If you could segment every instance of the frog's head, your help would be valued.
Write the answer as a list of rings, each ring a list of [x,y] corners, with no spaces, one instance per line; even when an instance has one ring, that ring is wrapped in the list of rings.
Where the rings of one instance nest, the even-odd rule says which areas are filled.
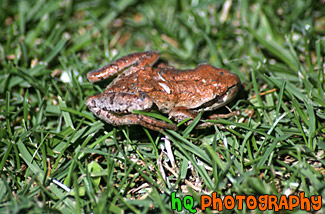
[[[237,75],[227,70],[221,68],[217,68],[207,64],[203,64],[198,67],[200,69],[204,69],[204,72],[200,72],[206,77],[207,76],[210,78],[206,78],[205,84],[207,85],[206,87],[210,89],[211,96],[208,96],[211,98],[201,107],[204,107],[204,110],[212,110],[217,109],[225,105],[235,98],[235,97],[238,92],[241,85],[241,81]]]

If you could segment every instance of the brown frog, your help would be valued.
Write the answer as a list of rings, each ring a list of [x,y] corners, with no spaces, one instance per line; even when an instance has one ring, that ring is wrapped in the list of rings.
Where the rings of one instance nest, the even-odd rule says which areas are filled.
[[[153,130],[160,131],[165,128],[168,129],[176,129],[175,125],[163,121],[159,121],[148,116],[133,113],[133,110],[149,110],[156,106],[161,113],[168,114],[170,118],[178,122],[188,118],[195,118],[198,113],[202,110],[207,111],[212,111],[225,105],[234,98],[240,86],[240,80],[238,76],[227,70],[216,68],[208,64],[200,64],[194,69],[180,70],[166,64],[159,64],[154,66],[159,58],[158,52],[154,51],[134,53],[120,58],[113,62],[97,70],[92,71],[87,74],[88,81],[95,82],[114,76],[112,75],[118,75],[107,87],[102,93],[88,97],[86,104],[89,109],[98,117],[108,123],[116,126],[121,125],[139,124]],[[212,125],[207,122],[199,125],[203,126],[201,127]],[[215,118],[223,115],[213,115],[209,118]],[[230,116],[238,112],[234,112],[226,116]]]

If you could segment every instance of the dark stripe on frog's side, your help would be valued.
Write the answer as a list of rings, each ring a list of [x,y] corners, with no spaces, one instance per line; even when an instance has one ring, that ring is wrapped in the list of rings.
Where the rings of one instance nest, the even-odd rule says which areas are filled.
[[[222,104],[223,102],[223,105],[221,105],[217,108],[219,108],[229,103],[234,97],[232,97],[229,99],[225,101],[224,99],[223,101],[223,97],[227,95],[232,89],[239,86],[239,84],[236,84],[234,85],[227,90],[227,92],[220,96],[217,96],[213,99],[208,102],[207,102],[202,105],[198,107],[193,109],[194,110],[201,110],[203,108],[209,107],[213,105],[214,103],[218,103]]]

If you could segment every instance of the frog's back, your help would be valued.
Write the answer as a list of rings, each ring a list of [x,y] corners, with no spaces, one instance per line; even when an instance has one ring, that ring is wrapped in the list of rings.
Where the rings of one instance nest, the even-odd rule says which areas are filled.
[[[166,83],[176,97],[175,107],[181,106],[186,107],[191,109],[200,107],[202,105],[214,99],[218,96],[221,96],[226,93],[228,89],[239,82],[239,78],[234,74],[229,71],[222,69],[214,67],[208,64],[200,64],[196,69],[182,70],[170,69],[166,70],[162,69],[158,72],[161,77]]]

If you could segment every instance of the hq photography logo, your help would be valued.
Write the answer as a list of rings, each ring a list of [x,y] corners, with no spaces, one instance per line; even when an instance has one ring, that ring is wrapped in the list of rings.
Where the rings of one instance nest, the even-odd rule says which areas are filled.
[[[194,199],[192,196],[188,195],[182,198],[176,196],[174,191],[171,195],[171,209],[178,212],[186,210],[192,213],[197,213],[197,208],[204,211],[208,208],[218,211],[228,210],[232,210],[236,208],[239,210],[243,210],[243,208],[246,204],[247,209],[252,210],[257,210],[261,211],[272,210],[276,212],[281,211],[287,210],[291,211],[295,209],[298,209],[306,211],[317,211],[321,209],[322,205],[322,196],[318,195],[307,197],[305,197],[305,193],[301,192],[297,195],[288,195],[290,196],[282,195],[279,198],[275,195],[262,195],[258,196],[248,195],[237,195],[233,196],[231,195],[227,195],[223,197],[218,197],[216,192],[214,192],[210,195],[202,195],[200,198],[200,204],[196,207],[194,207]]]

